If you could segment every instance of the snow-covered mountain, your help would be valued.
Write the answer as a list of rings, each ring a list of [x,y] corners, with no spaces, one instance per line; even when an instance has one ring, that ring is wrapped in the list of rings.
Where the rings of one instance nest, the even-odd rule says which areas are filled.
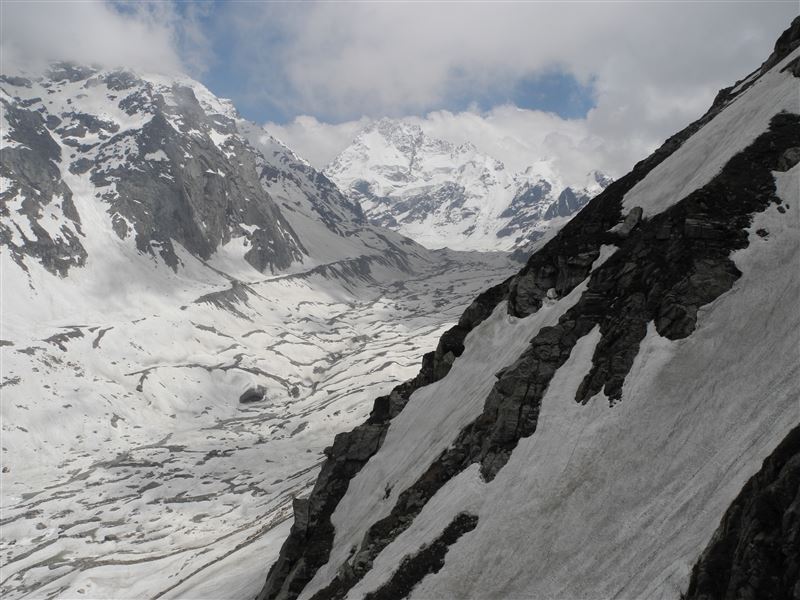
[[[157,256],[174,270],[181,263],[183,251],[210,263],[239,258],[260,272],[279,272],[370,252],[381,252],[396,244],[413,247],[396,235],[391,242],[365,223],[359,206],[343,197],[330,181],[256,126],[240,119],[229,102],[217,99],[203,86],[189,78],[170,78],[57,64],[38,80],[4,74],[2,94],[3,112],[3,213],[2,238],[18,265],[26,269],[26,258],[36,260],[50,272],[66,275],[71,268],[84,265],[95,241],[98,248],[96,262],[113,247],[134,245],[137,252]],[[103,212],[89,227],[81,223],[82,213]]]
[[[707,114],[674,136],[588,204],[512,278],[480,294],[413,379],[376,400],[369,419],[351,432],[336,436],[311,496],[295,500],[292,531],[271,568],[259,599],[310,598],[792,598],[800,588],[798,553],[800,474],[800,306],[800,94],[800,16],[778,40],[774,52],[758,70],[719,94]]]
[[[5,63],[0,85],[2,144],[0,148],[0,232],[2,393],[2,523],[0,595],[4,598],[245,597],[256,593],[261,583],[256,571],[265,551],[285,534],[293,497],[309,490],[330,437],[366,418],[370,399],[412,375],[424,349],[447,328],[480,289],[511,274],[511,263],[504,255],[429,251],[397,233],[367,223],[360,209],[328,179],[194,80],[66,64],[12,72]],[[219,586],[214,572],[251,572],[250,578]]]
[[[612,180],[597,171],[587,174],[585,181],[566,184],[548,161],[543,160],[520,173],[510,173],[501,162],[480,152],[471,144],[458,145],[426,135],[419,126],[395,119],[384,118],[365,127],[348,147],[325,169],[325,173],[350,197],[360,204],[370,222],[401,232],[427,247],[475,250],[513,250],[526,247],[550,230],[560,227],[595,195],[604,189]]]

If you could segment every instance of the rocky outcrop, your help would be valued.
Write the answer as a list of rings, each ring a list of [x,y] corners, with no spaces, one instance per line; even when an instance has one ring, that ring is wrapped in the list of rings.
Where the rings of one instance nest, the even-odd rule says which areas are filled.
[[[543,180],[535,183],[526,183],[518,190],[508,207],[498,216],[502,219],[510,219],[506,225],[497,231],[496,235],[500,238],[517,234],[521,231],[532,228],[539,221],[543,219],[542,208],[546,205],[552,190],[552,185],[548,182]],[[528,241],[532,241],[541,236],[535,235]]]
[[[140,129],[121,133],[110,138],[98,151],[96,159],[90,170],[92,182],[99,188],[109,205],[116,231],[120,237],[134,236],[138,250],[145,253],[158,253],[173,269],[178,265],[173,240],[204,260],[233,237],[245,236],[249,246],[244,258],[259,271],[282,269],[301,258],[304,248],[276,205],[262,188],[259,179],[260,160],[256,153],[237,138],[235,123],[228,116],[205,113],[191,88],[175,85],[171,91],[178,104],[168,103],[162,95],[154,94],[149,107],[156,114]],[[121,162],[116,158],[128,147],[138,148],[138,152],[129,154],[126,161]],[[210,136],[225,136],[225,141],[218,146]],[[231,162],[226,154],[237,156],[236,163]]]
[[[240,395],[239,402],[243,404],[247,404],[256,402],[260,402],[266,399],[266,387],[259,385],[248,389]]]
[[[0,193],[0,240],[24,269],[26,256],[61,276],[87,260],[79,211],[98,209],[109,216],[94,225],[134,245],[140,253],[157,257],[176,271],[180,265],[180,247],[201,260],[208,260],[223,247],[236,240],[229,249],[259,271],[277,272],[301,261],[311,252],[292,227],[300,227],[313,243],[317,238],[287,212],[300,213],[299,220],[322,224],[335,235],[345,238],[361,236],[368,227],[360,206],[345,197],[330,180],[257,127],[240,119],[233,107],[184,76],[169,79],[139,75],[132,72],[59,63],[29,77],[4,76],[0,83],[3,106],[3,144],[0,169],[4,184]],[[70,185],[81,191],[74,204]]]
[[[558,217],[567,217],[576,213],[591,200],[591,196],[580,191],[576,193],[571,187],[566,187],[559,195],[555,202],[548,207],[543,216],[544,220],[551,220]]]
[[[365,600],[400,600],[406,597],[425,576],[438,572],[444,565],[445,557],[450,546],[454,544],[461,536],[476,528],[478,521],[478,516],[460,512],[434,541],[420,549],[415,555],[404,558],[397,570],[388,581],[376,590],[365,595]]]
[[[800,596],[800,425],[792,430],[763,463],[762,467],[745,485],[724,515],[711,541],[693,568],[687,593],[681,597],[685,600],[730,600],[746,598],[766,598],[791,600]]]

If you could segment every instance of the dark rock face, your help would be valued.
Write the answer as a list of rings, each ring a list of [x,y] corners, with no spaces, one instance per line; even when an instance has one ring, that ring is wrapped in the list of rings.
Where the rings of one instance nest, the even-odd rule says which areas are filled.
[[[467,309],[456,326],[442,336],[450,341],[440,343],[435,352],[430,352],[423,357],[421,370],[415,378],[394,388],[390,394],[376,399],[368,421],[349,432],[336,435],[333,446],[325,450],[327,458],[309,499],[294,503],[295,519],[290,534],[281,549],[278,560],[270,569],[265,585],[258,596],[259,600],[279,598],[296,598],[320,567],[328,560],[335,533],[330,517],[346,491],[350,481],[379,449],[392,418],[402,411],[414,391],[445,376],[455,357],[464,352],[463,341],[469,331],[489,316],[498,304],[506,298],[507,281],[481,294]]]
[[[500,215],[501,218],[511,217],[522,211],[526,207],[535,207],[548,197],[552,188],[551,184],[546,181],[542,180],[533,185],[524,186],[515,196],[509,206]]]
[[[95,68],[59,63],[35,81],[9,76],[1,80],[11,101],[3,100],[4,115],[8,123],[0,173],[12,183],[3,190],[2,216],[7,217],[0,231],[0,241],[8,246],[15,260],[24,267],[24,256],[35,258],[52,272],[64,276],[70,268],[83,265],[87,259],[79,215],[62,175],[88,176],[98,200],[106,203],[113,230],[123,240],[131,235],[140,252],[160,257],[175,270],[179,265],[175,242],[203,261],[233,238],[243,238],[246,260],[259,271],[282,269],[303,258],[305,248],[263,185],[272,169],[282,177],[294,177],[307,192],[307,198],[325,224],[342,236],[347,234],[338,225],[345,220],[349,226],[364,221],[360,207],[347,200],[325,176],[298,161],[283,171],[275,168],[239,134],[235,120],[197,97],[191,87],[177,83],[170,86],[152,83],[125,71],[102,72]],[[22,99],[15,94],[36,84],[49,94],[76,88],[76,99],[91,94],[102,107],[106,101],[109,111],[92,114],[80,109],[72,97],[62,98],[60,109],[39,98]],[[102,115],[118,113],[121,108],[135,125],[122,126]],[[61,172],[62,146],[69,156],[65,174]]]
[[[288,180],[302,189],[310,182],[313,186],[313,193],[306,195],[314,211],[327,228],[338,235],[347,237],[352,233],[347,226],[352,225],[360,226],[368,222],[359,203],[344,196],[338,188],[328,177],[297,158],[284,148],[267,157],[269,161],[261,166],[259,175],[262,182],[268,185]],[[293,211],[291,205],[284,203],[282,207]]]
[[[359,180],[351,188],[355,196],[391,208],[391,212],[380,212],[370,218],[370,222],[376,225],[384,227],[396,227],[403,223],[422,222],[433,213],[444,213],[448,222],[457,222],[470,215],[472,211],[462,208],[467,199],[464,187],[452,182],[448,182],[430,191],[413,195],[404,196],[400,199],[392,197],[378,196],[372,190],[372,185],[363,180]],[[397,215],[404,215],[398,221]]]
[[[53,65],[50,69],[48,74],[51,80],[56,82],[63,81],[75,82],[87,78],[93,74],[95,70],[90,67],[71,64],[71,63],[62,62]]]
[[[591,198],[587,194],[577,193],[571,188],[566,187],[559,195],[556,201],[550,205],[544,215],[544,219],[549,220],[559,217],[566,217],[575,213],[588,203]]]
[[[533,185],[526,185],[516,194],[509,205],[499,217],[504,218],[512,217],[508,224],[497,232],[497,237],[507,237],[523,230],[527,227],[543,218],[542,209],[552,190],[551,184],[543,180]]]
[[[508,208],[502,213],[500,217],[513,217],[506,226],[497,233],[497,237],[505,237],[523,232],[531,226],[540,221],[547,221],[560,217],[569,217],[577,213],[591,200],[591,196],[584,191],[568,187],[563,189],[554,200],[551,194],[553,190],[551,184],[541,179],[536,183],[523,186],[512,201]],[[517,248],[517,252],[524,253],[524,248],[540,238],[543,233],[535,230],[528,234],[527,240],[524,236],[517,237],[516,244],[523,244]],[[595,172],[594,179],[604,190],[614,181],[600,172]]]
[[[682,597],[686,600],[782,599],[790,600],[800,597],[800,426],[794,428],[764,462],[762,468],[746,484],[724,515],[711,541],[693,568],[687,593]]]
[[[266,399],[266,388],[260,385],[253,388],[251,388],[245,391],[239,398],[239,402],[244,404],[258,402],[262,401]]]
[[[633,230],[640,222],[642,218],[643,211],[641,207],[634,207],[626,216],[624,220],[615,230],[615,231],[619,237],[624,239],[628,237]]]

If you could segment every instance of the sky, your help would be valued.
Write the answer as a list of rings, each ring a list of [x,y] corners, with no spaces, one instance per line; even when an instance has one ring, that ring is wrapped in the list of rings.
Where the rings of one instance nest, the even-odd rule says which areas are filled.
[[[623,174],[667,137],[705,112],[718,90],[745,76],[766,58],[779,34],[799,12],[797,0],[745,2],[362,2],[186,2],[2,2],[2,66],[22,55],[127,67],[146,71],[187,72],[220,96],[231,98],[243,117],[258,122],[319,169],[338,154],[368,121],[385,116],[400,117],[419,123],[427,133],[459,143],[467,140],[516,171],[545,158],[570,179],[596,167],[616,177]]]

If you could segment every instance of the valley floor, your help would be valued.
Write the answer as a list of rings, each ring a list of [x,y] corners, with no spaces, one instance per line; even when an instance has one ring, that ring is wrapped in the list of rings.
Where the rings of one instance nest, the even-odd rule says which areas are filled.
[[[256,594],[290,526],[292,498],[309,492],[332,437],[364,420],[375,397],[418,372],[421,355],[431,349],[477,293],[508,276],[515,269],[505,255],[442,252],[424,273],[408,277],[383,267],[341,264],[245,284],[220,279],[202,295],[195,288],[165,305],[132,302],[125,310],[75,310],[75,318],[61,317],[36,323],[7,314],[3,335],[2,440],[2,532],[0,592],[4,598],[246,598]],[[263,385],[267,396],[256,403],[239,403],[241,393]]]

